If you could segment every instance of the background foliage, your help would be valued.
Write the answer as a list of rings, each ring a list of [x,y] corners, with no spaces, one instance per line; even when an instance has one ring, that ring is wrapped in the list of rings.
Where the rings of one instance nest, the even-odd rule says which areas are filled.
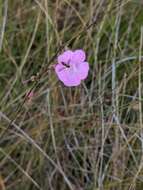
[[[143,16],[143,4],[142,0],[49,0],[0,0],[0,53],[0,190],[7,190],[128,190],[141,190],[143,187],[143,137],[142,96],[143,92],[142,81],[143,74],[142,70],[143,26],[142,28]],[[55,75],[52,65],[56,64],[56,59],[51,60],[61,45],[63,48],[59,53],[67,49],[84,49],[87,53],[87,59],[90,64],[90,71],[88,79],[82,83],[79,87],[71,88],[66,88],[60,83]],[[31,90],[33,90],[35,96],[30,100],[24,97]],[[35,81],[23,84],[23,81],[28,80],[33,76],[37,76]]]

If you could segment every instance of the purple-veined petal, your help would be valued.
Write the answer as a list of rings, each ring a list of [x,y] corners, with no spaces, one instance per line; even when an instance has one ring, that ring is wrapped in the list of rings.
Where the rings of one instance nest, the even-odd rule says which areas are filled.
[[[62,81],[65,77],[65,74],[68,68],[67,68],[61,64],[57,64],[55,67],[55,71],[59,79]],[[65,80],[66,80],[67,79],[65,79]]]
[[[73,54],[74,53],[70,50],[65,51],[63,54],[62,54],[58,56],[58,63],[63,63],[61,62],[68,63],[71,58],[72,58]]]
[[[78,86],[80,84],[81,80],[78,74],[79,73],[72,72],[74,71],[70,68],[67,68],[65,67],[61,64],[57,64],[55,68],[55,71],[59,79],[60,80],[65,84],[63,85],[70,87],[74,86]]]
[[[81,80],[83,80],[87,78],[89,70],[89,63],[87,62],[81,62],[81,63],[77,65],[78,74]]]
[[[61,64],[57,64],[56,66],[55,64],[55,71],[57,75],[58,73],[66,68],[65,66]]]
[[[85,61],[86,56],[84,51],[82,50],[77,50],[73,52],[72,58],[72,62],[79,63]]]
[[[63,79],[63,81],[64,85],[70,87],[72,87],[80,85],[81,80],[79,76],[78,77],[77,73],[75,73],[70,70],[69,73],[65,73],[67,74],[67,78],[65,79],[69,79],[64,81]]]

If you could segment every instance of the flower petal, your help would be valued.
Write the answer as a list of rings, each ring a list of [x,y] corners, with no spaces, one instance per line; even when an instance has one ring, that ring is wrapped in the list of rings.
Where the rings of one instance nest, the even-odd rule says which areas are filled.
[[[61,70],[65,69],[65,66],[61,64],[57,64],[56,66],[55,64],[55,71],[57,75]]]
[[[73,52],[72,61],[73,62],[79,63],[85,61],[86,56],[84,51],[79,49],[80,50],[77,50]]]
[[[68,68],[64,68],[66,67],[61,64],[57,64],[55,67],[55,71],[58,77],[61,81],[65,79],[66,81],[65,77],[65,73],[67,69]]]
[[[65,84],[64,85],[69,87],[81,85],[80,84],[81,81],[79,77],[76,73],[69,71],[65,73],[65,77],[64,80],[61,81]]]
[[[83,80],[87,78],[89,70],[89,63],[87,62],[81,62],[81,63],[77,65],[78,73],[79,76],[81,80]]]
[[[70,87],[74,86],[78,86],[79,85],[81,81],[79,75],[78,77],[78,73],[72,72],[74,71],[70,68],[66,68],[62,66],[64,65],[60,64],[57,64],[55,68],[56,73],[59,79],[60,80],[65,84],[63,85]]]
[[[70,50],[65,51],[63,54],[62,54],[58,56],[58,63],[63,63],[61,62],[68,63],[68,61],[72,58],[73,54],[74,53]]]
[[[71,71],[70,70],[67,74],[67,80],[63,81],[64,85],[70,87],[72,87],[80,85],[81,80],[80,79],[78,75],[76,75],[78,74]]]

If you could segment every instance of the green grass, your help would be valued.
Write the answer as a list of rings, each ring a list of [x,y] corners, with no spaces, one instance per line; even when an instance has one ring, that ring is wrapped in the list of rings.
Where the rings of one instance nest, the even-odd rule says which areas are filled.
[[[142,103],[143,89],[142,83],[143,77],[143,13],[142,9],[143,3],[138,0],[51,0],[26,0],[4,1],[0,0],[0,42],[0,190],[114,190],[143,190],[143,184],[143,109]],[[67,49],[84,49],[87,53],[87,59],[90,65],[90,72],[88,78],[80,86],[73,88],[64,87],[58,80],[53,69],[49,69],[56,63],[56,58],[50,61],[61,46],[64,46],[59,53]],[[25,98],[25,94],[30,90],[34,90],[34,98],[30,101]],[[33,76],[37,76],[36,81],[23,84],[23,81],[28,80]],[[88,30],[85,28],[95,22]]]

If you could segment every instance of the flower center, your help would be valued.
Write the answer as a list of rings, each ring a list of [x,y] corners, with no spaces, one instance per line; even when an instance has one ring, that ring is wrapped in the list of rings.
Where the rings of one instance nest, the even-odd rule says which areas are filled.
[[[71,61],[68,61],[68,63],[61,62],[61,64],[67,68],[70,68],[69,62]]]
[[[70,59],[67,63],[63,62],[60,63],[64,66],[64,67],[60,69],[59,68],[59,72],[60,72],[65,69],[68,68],[70,68],[70,63],[69,65],[70,61]]]

